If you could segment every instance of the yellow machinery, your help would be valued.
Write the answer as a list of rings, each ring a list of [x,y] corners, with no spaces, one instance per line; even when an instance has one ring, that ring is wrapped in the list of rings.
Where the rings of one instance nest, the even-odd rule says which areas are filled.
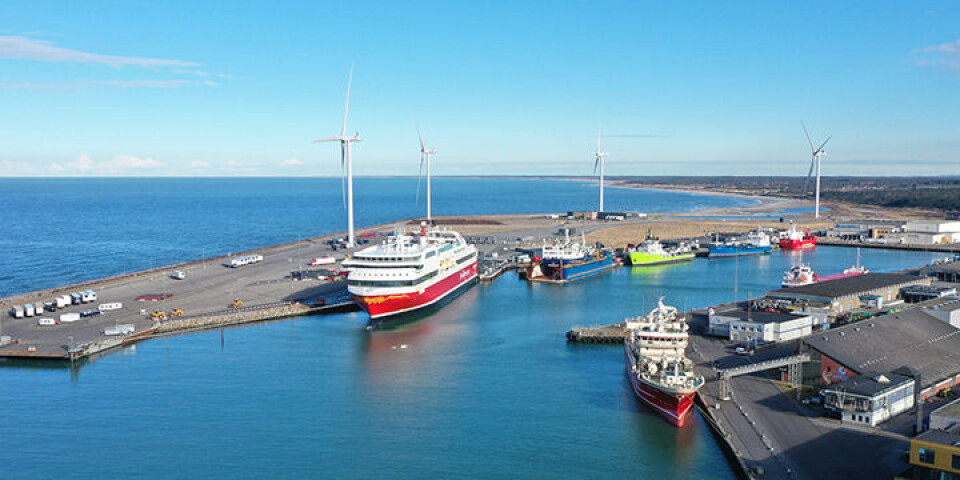
[[[182,309],[175,309],[170,312],[170,316],[173,317],[180,317],[184,315],[184,313]]]
[[[233,301],[232,307],[238,309],[242,307],[243,307],[243,303],[241,300],[237,299]]]
[[[151,316],[152,320],[155,321],[159,321],[166,320],[167,316],[165,312],[161,311],[154,311]]]

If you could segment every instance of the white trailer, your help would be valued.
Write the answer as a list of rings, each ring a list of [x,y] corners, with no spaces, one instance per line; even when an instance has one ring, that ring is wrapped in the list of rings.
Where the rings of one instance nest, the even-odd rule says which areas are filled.
[[[15,318],[24,318],[24,314],[25,314],[23,306],[19,305],[14,305],[16,306],[13,306],[10,313]]]
[[[65,308],[66,306],[70,305],[70,300],[69,296],[65,295],[63,296],[56,297],[56,307],[59,309]]]
[[[59,323],[58,321],[52,318],[40,318],[38,321],[38,325],[45,326],[51,326],[55,325]]]
[[[97,299],[97,295],[95,291],[91,290],[89,290],[82,292],[81,293],[83,303],[87,303],[96,301]]]
[[[108,303],[102,304],[98,306],[98,310],[102,312],[120,309],[122,308],[122,303],[118,302]]]
[[[263,256],[258,254],[248,255],[237,257],[231,260],[227,265],[234,268],[250,264],[258,263],[263,261]]]
[[[66,323],[71,322],[79,321],[81,317],[80,313],[74,312],[69,313],[65,313],[60,315],[60,322]]]
[[[41,315],[45,312],[45,308],[43,303],[42,302],[38,302],[34,304],[35,315],[39,316]]]
[[[35,310],[34,305],[30,304],[26,304],[25,306],[24,304],[24,313],[26,317],[33,317],[35,314]]]

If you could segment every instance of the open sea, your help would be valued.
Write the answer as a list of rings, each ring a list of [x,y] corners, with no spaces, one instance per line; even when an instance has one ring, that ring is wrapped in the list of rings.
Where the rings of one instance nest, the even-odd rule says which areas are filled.
[[[681,310],[733,300],[735,276],[739,299],[778,287],[784,271],[797,260],[796,253],[776,252],[771,255],[619,270],[567,286],[527,284],[510,273],[491,283],[475,285],[444,308],[392,330],[365,332],[366,317],[358,313],[305,317],[155,339],[70,367],[57,363],[0,361],[0,478],[393,478],[430,479],[599,478],[734,479],[734,474],[699,414],[686,428],[676,429],[636,401],[625,378],[621,346],[567,344],[564,335],[571,325],[611,323],[649,311],[661,295]],[[5,231],[0,240],[0,296],[341,231],[345,223],[338,179],[0,179],[0,213]],[[535,213],[588,209],[595,203],[596,185],[563,181],[436,178],[434,186],[436,214]],[[418,216],[415,179],[363,179],[356,181],[358,227]],[[685,211],[753,204],[740,198],[642,190],[607,189],[609,209],[648,212]],[[874,271],[892,271],[929,262],[934,257],[924,252],[863,250],[861,262]],[[857,262],[855,249],[819,247],[802,255],[821,274],[835,273]]]

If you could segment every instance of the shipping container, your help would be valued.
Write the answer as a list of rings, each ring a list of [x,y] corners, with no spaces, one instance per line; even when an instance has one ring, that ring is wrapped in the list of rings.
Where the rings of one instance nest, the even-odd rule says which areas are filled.
[[[57,308],[61,309],[66,307],[70,305],[70,298],[68,295],[64,295],[56,298],[56,304]]]
[[[11,315],[15,318],[24,318],[24,310],[23,306],[17,305],[16,305],[12,307],[11,311]]]
[[[82,292],[81,293],[83,303],[87,303],[92,302],[97,300],[97,295],[95,291],[91,290],[89,290]]]
[[[24,304],[24,312],[26,317],[33,317],[35,314],[35,310],[34,305],[30,304],[26,304],[25,306]]]

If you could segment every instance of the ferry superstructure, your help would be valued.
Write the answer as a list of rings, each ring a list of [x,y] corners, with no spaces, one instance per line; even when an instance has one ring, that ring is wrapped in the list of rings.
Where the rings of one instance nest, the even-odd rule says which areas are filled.
[[[372,320],[408,313],[427,307],[465,289],[475,281],[478,275],[478,253],[476,247],[467,243],[458,232],[439,228],[428,228],[424,223],[419,233],[404,233],[396,232],[380,244],[359,251],[342,264],[349,272],[347,279],[348,291],[354,302],[367,312]]]
[[[704,378],[694,373],[694,364],[684,355],[689,340],[688,325],[675,307],[664,305],[662,297],[657,306],[647,316],[627,319],[625,323],[626,334],[625,347],[626,373],[637,398],[655,410],[676,426],[682,427],[692,407],[695,396],[704,383]]]

